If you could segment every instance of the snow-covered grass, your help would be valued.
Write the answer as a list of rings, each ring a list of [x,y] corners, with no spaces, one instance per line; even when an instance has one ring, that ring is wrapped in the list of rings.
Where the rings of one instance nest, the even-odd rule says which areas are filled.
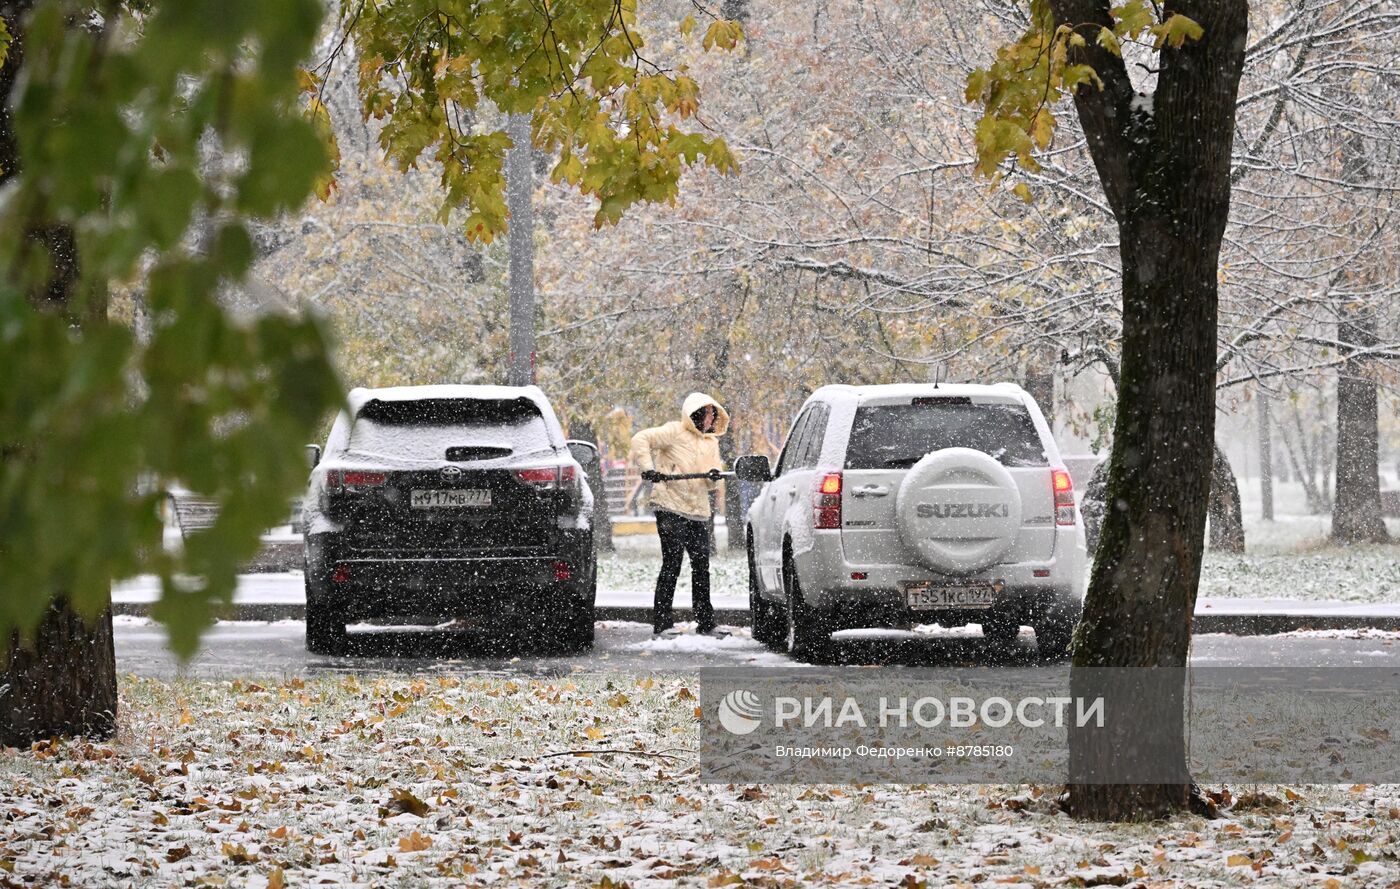
[[[519,885],[545,886],[930,885],[1377,886],[1400,879],[1396,856],[1400,787],[1236,787],[1221,820],[1184,816],[1149,826],[1079,824],[1056,811],[1053,786],[702,786],[696,767],[697,723],[692,679],[581,677],[528,681],[493,678],[345,678],[172,683],[129,678],[122,681],[122,731],[112,743],[70,743],[0,753],[0,885],[104,886]]]

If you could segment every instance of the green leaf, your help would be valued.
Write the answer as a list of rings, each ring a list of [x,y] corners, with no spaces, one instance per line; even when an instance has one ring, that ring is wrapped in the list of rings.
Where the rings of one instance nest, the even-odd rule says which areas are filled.
[[[1154,18],[1152,10],[1145,0],[1128,0],[1130,1],[1112,7],[1110,11],[1111,15],[1116,22],[1114,30],[1117,36],[1136,37],[1153,24]]]
[[[1121,45],[1117,37],[1112,30],[1106,27],[1101,27],[1098,34],[1096,41],[1100,46],[1117,56],[1121,57],[1122,54]]]
[[[8,51],[12,38],[5,20],[3,16],[0,16],[0,67],[3,67],[8,56]]]
[[[1204,34],[1203,28],[1192,19],[1179,13],[1171,15],[1165,22],[1153,26],[1150,31],[1156,37],[1155,46],[1159,50],[1164,44],[1173,48],[1180,48],[1188,38],[1193,41],[1201,39]]]

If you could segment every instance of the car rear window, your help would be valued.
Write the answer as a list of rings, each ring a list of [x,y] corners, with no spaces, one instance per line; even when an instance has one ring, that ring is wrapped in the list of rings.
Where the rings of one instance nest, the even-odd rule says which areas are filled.
[[[857,409],[847,451],[846,469],[908,468],[928,453],[952,447],[972,448],[988,454],[1007,466],[1040,466],[1049,465],[1030,414],[1022,405],[1001,403],[977,404],[964,399],[920,399],[917,403],[863,406]]]
[[[355,453],[403,459],[458,460],[485,459],[552,449],[547,426],[537,406],[529,399],[420,399],[416,400],[370,401],[361,408],[351,428],[348,450]]]

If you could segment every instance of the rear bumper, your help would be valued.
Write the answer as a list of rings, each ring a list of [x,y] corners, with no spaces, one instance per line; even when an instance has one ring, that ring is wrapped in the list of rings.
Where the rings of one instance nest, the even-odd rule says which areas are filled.
[[[805,600],[812,607],[828,612],[836,626],[891,627],[936,623],[951,626],[980,622],[991,615],[1021,618],[1028,623],[1047,614],[1081,608],[1084,592],[1084,563],[1082,546],[1076,551],[1070,540],[1062,550],[1057,540],[1057,557],[1048,561],[1005,563],[966,575],[944,575],[919,565],[893,564],[856,564],[846,560],[838,535],[817,533],[814,547],[793,555]],[[911,583],[925,583],[956,585],[990,584],[1000,588],[990,608],[915,610],[908,608],[906,588]]]
[[[307,538],[308,587],[323,603],[349,620],[392,618],[508,617],[516,614],[541,613],[592,602],[595,566],[590,541],[574,541],[551,552],[517,555],[416,554],[399,557],[345,553],[339,550],[335,535],[318,535],[319,539]]]

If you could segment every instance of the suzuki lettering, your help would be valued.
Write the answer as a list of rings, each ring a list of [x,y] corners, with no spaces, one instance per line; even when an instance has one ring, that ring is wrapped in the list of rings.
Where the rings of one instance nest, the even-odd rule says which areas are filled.
[[[987,518],[1010,517],[1009,503],[967,503],[941,504],[921,503],[916,506],[916,514],[921,518]]]

